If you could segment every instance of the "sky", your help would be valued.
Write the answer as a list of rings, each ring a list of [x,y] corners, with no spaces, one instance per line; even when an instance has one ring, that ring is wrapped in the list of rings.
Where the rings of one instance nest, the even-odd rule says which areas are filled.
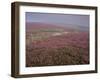
[[[26,22],[39,22],[53,24],[65,25],[69,24],[81,26],[89,27],[89,15],[83,15],[69,14],[62,14],[56,13],[58,14],[52,13],[38,13],[30,12],[26,12],[25,17],[26,15]]]

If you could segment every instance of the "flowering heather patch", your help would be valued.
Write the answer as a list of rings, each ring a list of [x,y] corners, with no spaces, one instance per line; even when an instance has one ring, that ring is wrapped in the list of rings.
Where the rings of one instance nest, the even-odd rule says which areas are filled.
[[[51,36],[45,39],[34,40],[34,39],[28,44],[26,44],[26,65],[27,67],[42,66],[47,66],[62,65],[74,65],[85,64],[89,64],[89,36],[88,32],[70,32],[67,34],[65,34],[57,36]]]

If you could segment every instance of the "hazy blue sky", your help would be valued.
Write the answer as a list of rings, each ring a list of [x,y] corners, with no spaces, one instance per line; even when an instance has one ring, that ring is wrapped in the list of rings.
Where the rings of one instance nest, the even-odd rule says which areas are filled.
[[[26,22],[41,22],[46,23],[57,24],[64,25],[68,24],[77,25],[89,27],[89,15],[77,15],[73,14],[75,15],[71,14],[64,14],[66,15],[62,14],[57,14],[51,13],[53,14],[49,13],[40,13],[26,12]]]

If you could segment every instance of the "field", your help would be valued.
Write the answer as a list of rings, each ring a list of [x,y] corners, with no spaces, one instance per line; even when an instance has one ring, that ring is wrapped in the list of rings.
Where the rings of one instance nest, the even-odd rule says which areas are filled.
[[[89,64],[89,33],[88,29],[85,28],[87,27],[82,27],[71,25],[62,26],[50,24],[35,22],[31,23],[26,23],[26,67],[42,66],[46,66],[63,65],[76,65],[85,64]]]

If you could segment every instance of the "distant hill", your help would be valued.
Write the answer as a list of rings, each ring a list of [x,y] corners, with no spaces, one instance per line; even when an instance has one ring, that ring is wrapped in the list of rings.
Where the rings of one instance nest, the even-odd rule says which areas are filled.
[[[60,25],[62,24],[52,24],[48,23],[36,22],[26,22],[26,30],[29,31],[35,29],[33,30],[40,29],[61,29],[71,31],[88,31],[90,29],[88,27],[76,25],[69,24],[65,25],[67,24]]]

